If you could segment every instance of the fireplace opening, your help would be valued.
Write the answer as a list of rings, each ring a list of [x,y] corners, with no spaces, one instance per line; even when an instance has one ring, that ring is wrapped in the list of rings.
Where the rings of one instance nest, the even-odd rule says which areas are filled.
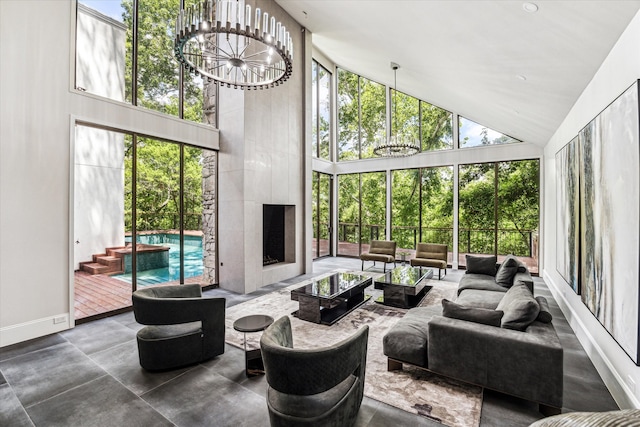
[[[292,257],[294,253],[292,249],[295,233],[293,229],[295,223],[294,206],[280,205],[263,205],[263,266],[275,264],[283,262],[292,262]]]

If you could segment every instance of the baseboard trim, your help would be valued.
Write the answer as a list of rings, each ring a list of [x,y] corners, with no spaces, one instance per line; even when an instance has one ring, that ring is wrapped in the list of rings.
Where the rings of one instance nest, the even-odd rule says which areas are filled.
[[[3,347],[40,337],[70,329],[72,327],[69,313],[64,313],[57,315],[43,318],[23,323],[0,328],[0,347]]]
[[[623,378],[584,323],[581,317],[573,308],[569,303],[561,289],[548,273],[544,269],[543,277],[549,289],[568,321],[570,326],[574,331],[577,337],[612,396],[620,408],[640,408],[640,402],[633,392],[627,385]]]

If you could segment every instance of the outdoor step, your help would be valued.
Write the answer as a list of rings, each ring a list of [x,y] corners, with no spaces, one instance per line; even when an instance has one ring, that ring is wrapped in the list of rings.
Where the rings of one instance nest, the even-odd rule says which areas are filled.
[[[100,264],[108,267],[109,268],[108,272],[122,272],[122,259],[114,256],[108,256],[99,256],[94,259]]]
[[[97,263],[98,263],[97,258],[102,256],[106,256],[108,254],[104,253],[100,253],[102,254],[96,254],[92,255],[92,261],[90,262]],[[89,262],[85,262],[85,264],[87,263]]]
[[[89,272],[87,273],[94,274],[104,274],[109,272],[109,267],[98,263],[83,263],[81,266],[82,271]]]

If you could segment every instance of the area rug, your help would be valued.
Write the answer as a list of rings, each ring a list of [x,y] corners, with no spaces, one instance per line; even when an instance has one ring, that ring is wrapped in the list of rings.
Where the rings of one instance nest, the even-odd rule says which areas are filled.
[[[233,329],[233,322],[240,317],[255,314],[266,314],[276,319],[287,314],[292,322],[294,347],[305,348],[325,347],[348,337],[365,324],[369,327],[365,390],[365,395],[408,412],[420,415],[448,426],[479,426],[482,401],[482,388],[466,384],[405,365],[402,371],[387,371],[387,359],[382,350],[382,337],[408,310],[384,306],[373,301],[382,293],[371,286],[364,293],[373,296],[370,300],[331,326],[321,325],[301,320],[291,315],[298,307],[298,302],[290,299],[291,290],[311,282],[307,280],[228,308],[226,315],[226,342],[243,349],[244,334]],[[443,281],[429,280],[433,288],[421,302],[421,306],[440,304],[443,298],[454,299],[457,283]],[[247,349],[259,348],[260,333],[248,333],[247,338]],[[377,277],[380,273],[358,272],[354,273]],[[319,278],[333,273],[327,273]]]

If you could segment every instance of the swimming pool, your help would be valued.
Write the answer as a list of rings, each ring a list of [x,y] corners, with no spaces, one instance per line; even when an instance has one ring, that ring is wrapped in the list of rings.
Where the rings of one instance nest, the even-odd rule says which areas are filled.
[[[139,271],[137,273],[137,286],[144,286],[156,285],[180,279],[180,256],[179,235],[166,233],[159,234],[143,235],[137,235],[137,242],[147,244],[164,246],[169,247],[169,267]],[[203,271],[202,237],[184,235],[184,277],[187,278],[201,275]],[[131,283],[132,279],[132,274],[119,274],[111,277]],[[127,242],[131,241],[130,237],[127,237]]]

